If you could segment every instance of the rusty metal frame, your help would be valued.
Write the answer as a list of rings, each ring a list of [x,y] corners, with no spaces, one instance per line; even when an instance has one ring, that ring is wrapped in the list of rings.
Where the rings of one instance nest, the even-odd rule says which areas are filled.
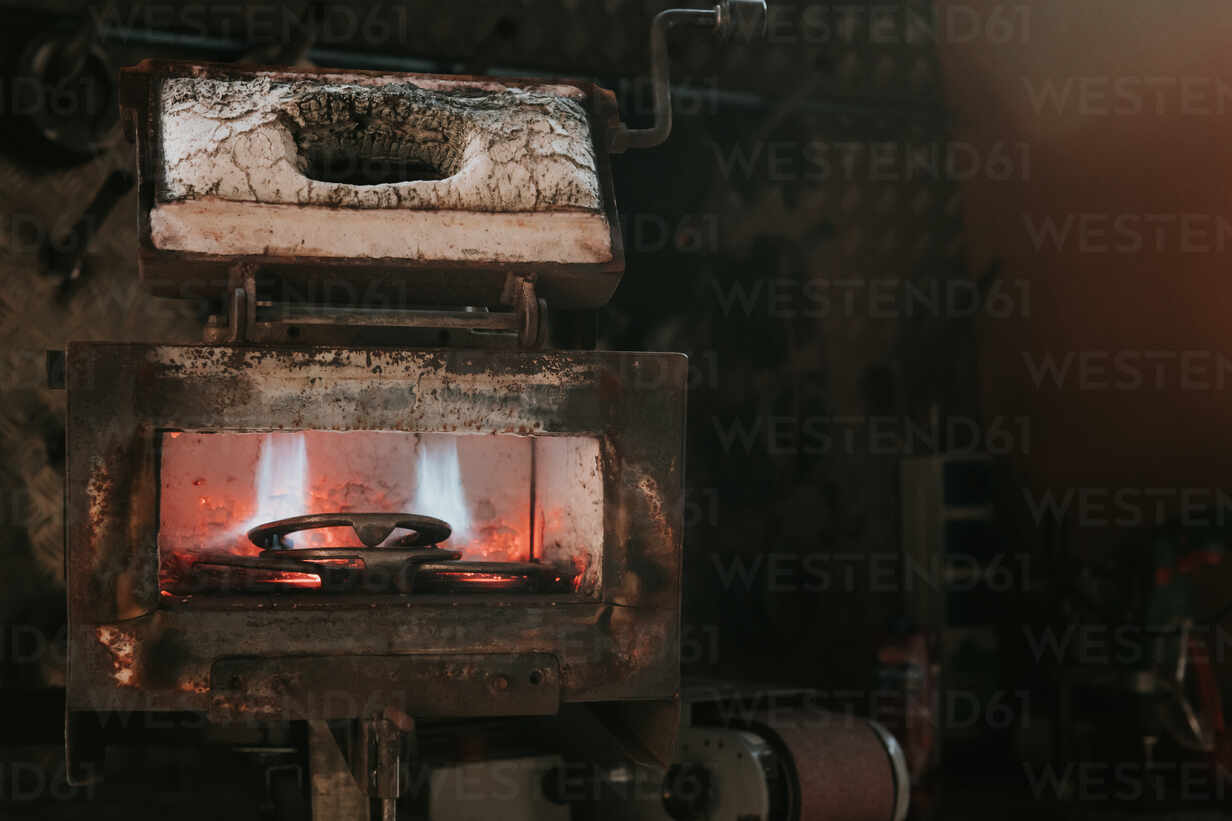
[[[671,699],[678,689],[683,449],[686,359],[680,354],[589,352],[525,353],[494,351],[152,345],[72,342],[67,350],[68,436],[66,538],[69,632],[68,710],[225,711],[216,688],[226,686],[226,704],[242,702],[246,690],[213,680],[218,663],[231,670],[239,657],[265,671],[279,659],[371,656],[417,687],[438,687],[441,715],[491,714],[482,697],[450,699],[451,677],[423,673],[452,655],[466,656],[482,676],[509,674],[524,658],[556,660],[550,688],[536,688],[525,709],[545,710],[542,693],[550,689],[561,702]],[[157,578],[158,446],[162,430],[329,429],[592,435],[599,437],[605,490],[603,584],[597,598],[495,595],[465,599],[411,598],[388,594],[327,598],[302,595],[175,598],[161,595]],[[285,711],[266,699],[262,717],[309,717]],[[272,673],[259,677],[265,694],[274,691]],[[488,691],[506,705],[516,693]],[[302,661],[288,662],[308,682]]]

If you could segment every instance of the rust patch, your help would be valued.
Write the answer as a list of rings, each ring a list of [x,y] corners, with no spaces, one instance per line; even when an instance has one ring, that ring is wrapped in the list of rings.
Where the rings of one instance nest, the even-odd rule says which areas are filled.
[[[96,637],[112,657],[113,672],[112,677],[119,685],[129,687],[137,686],[136,665],[135,657],[136,643],[134,636],[110,625],[103,625],[96,628]]]
[[[198,694],[210,693],[210,687],[206,676],[202,676],[185,678],[177,683],[177,689],[183,692]]]
[[[87,487],[88,512],[87,519],[90,537],[89,544],[92,550],[98,549],[97,536],[101,530],[110,510],[110,499],[113,498],[114,482],[107,470],[106,463],[100,458],[96,457]]]

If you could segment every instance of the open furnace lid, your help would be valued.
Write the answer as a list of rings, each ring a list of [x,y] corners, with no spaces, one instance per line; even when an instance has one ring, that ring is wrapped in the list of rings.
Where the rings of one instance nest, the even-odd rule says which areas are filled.
[[[245,261],[294,289],[340,286],[367,293],[396,292],[399,299],[427,304],[498,305],[509,274],[536,273],[539,294],[560,308],[598,307],[606,302],[619,281],[623,259],[607,161],[607,129],[616,122],[614,95],[589,83],[302,69],[264,69],[148,60],[123,72],[122,100],[137,136],[141,201],[141,266],[144,281],[157,294],[200,296],[204,282],[224,287],[230,267]]]

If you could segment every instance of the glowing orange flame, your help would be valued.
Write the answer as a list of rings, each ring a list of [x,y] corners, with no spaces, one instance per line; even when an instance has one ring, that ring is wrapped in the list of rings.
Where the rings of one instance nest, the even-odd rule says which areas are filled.
[[[195,566],[200,558],[224,554],[252,558],[262,551],[247,538],[247,531],[259,523],[310,513],[404,511],[445,519],[454,531],[441,546],[461,552],[463,560],[526,561],[531,558],[530,487],[532,476],[529,440],[523,437],[475,437],[383,431],[253,433],[169,433],[164,441],[160,506],[160,579],[164,588],[185,589],[196,572],[218,573],[228,568]],[[321,588],[320,576],[231,567],[229,572],[262,587]],[[292,548],[358,546],[353,530],[346,526],[293,533],[287,541]],[[539,510],[536,545],[542,540],[545,525],[556,530],[568,514],[559,507]],[[575,554],[554,544],[556,561],[567,561],[583,572],[589,563],[583,550]],[[408,533],[395,530],[386,545]]]

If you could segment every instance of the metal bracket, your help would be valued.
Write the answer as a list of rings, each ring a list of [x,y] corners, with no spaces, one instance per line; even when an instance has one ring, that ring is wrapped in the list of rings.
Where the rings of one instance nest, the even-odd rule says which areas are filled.
[[[402,733],[414,733],[414,723],[403,724],[382,715],[358,718],[348,724],[350,761],[327,723],[319,719],[309,720],[309,750],[311,767],[312,815],[314,821],[372,821],[373,817],[369,811],[374,801],[379,807],[380,821],[396,821],[397,800],[401,793]]]
[[[270,302],[258,300],[256,282],[257,266],[243,261],[233,266],[230,273],[226,316],[210,316],[203,338],[209,343],[246,343],[339,344],[339,335],[361,335],[364,331],[414,329],[459,330],[516,337],[517,346],[524,349],[540,349],[548,341],[547,303],[535,295],[535,274],[508,275],[501,303],[513,310],[493,311],[486,308],[459,310],[435,310],[353,307]]]

